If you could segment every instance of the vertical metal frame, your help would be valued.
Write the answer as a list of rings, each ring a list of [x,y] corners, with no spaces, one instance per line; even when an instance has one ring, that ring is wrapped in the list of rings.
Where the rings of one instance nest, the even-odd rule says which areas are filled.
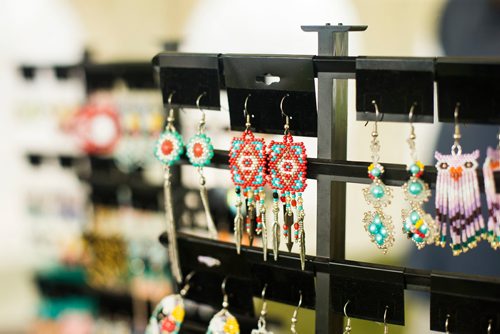
[[[336,78],[335,73],[318,73],[318,143],[317,155],[319,159],[338,160],[346,160],[347,156],[347,78]],[[317,175],[317,241],[316,255],[331,259],[340,260],[345,259],[345,222],[346,184],[342,182],[332,182],[330,177],[322,175]],[[316,280],[316,333],[320,334],[335,333],[342,333],[343,317],[332,312],[331,307],[332,282],[330,274],[318,272]],[[340,24],[335,26],[328,24],[324,26],[302,26],[302,31],[318,33],[318,56],[348,56],[348,32],[353,31],[365,31],[368,26],[345,26]]]

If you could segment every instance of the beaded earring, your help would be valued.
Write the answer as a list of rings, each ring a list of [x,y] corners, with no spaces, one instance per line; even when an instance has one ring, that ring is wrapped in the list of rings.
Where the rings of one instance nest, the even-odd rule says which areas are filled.
[[[286,244],[289,251],[291,251],[294,242],[300,245],[301,268],[304,269],[305,263],[305,241],[303,200],[302,193],[305,189],[307,185],[307,158],[305,146],[302,142],[294,142],[291,134],[289,130],[289,125],[290,117],[283,112],[283,103],[288,94],[282,98],[280,104],[281,114],[285,117],[284,134],[282,142],[271,141],[269,148],[268,157],[270,185],[273,190],[273,212],[274,216],[273,231],[273,240],[274,258],[277,259],[278,254],[280,233],[279,220],[279,210],[280,200],[284,207],[284,215],[283,234],[287,242]]]
[[[240,334],[239,324],[237,320],[228,310],[229,305],[228,298],[225,288],[227,280],[227,276],[223,281],[221,286],[223,297],[222,309],[211,318],[206,334]]]
[[[387,207],[391,202],[392,196],[392,190],[386,186],[381,179],[384,172],[384,168],[379,162],[380,143],[378,139],[378,131],[377,124],[379,116],[379,110],[375,101],[371,101],[375,109],[375,118],[373,130],[371,134],[372,138],[370,147],[372,155],[372,162],[368,168],[368,176],[373,181],[371,185],[363,189],[363,192],[366,202],[374,207],[375,211],[371,211],[365,212],[363,220],[365,229],[369,234],[371,241],[386,254],[388,250],[394,243],[394,239],[393,226],[391,216],[386,214],[382,211],[382,207]]]
[[[165,333],[174,334],[179,334],[184,319],[185,313],[184,299],[190,288],[190,281],[194,274],[194,272],[190,272],[186,277],[184,286],[179,293],[167,296],[160,301],[153,311],[146,329],[145,334],[161,334]]]
[[[487,224],[488,233],[488,241],[493,249],[497,249],[500,244],[500,196],[497,192],[495,181],[494,174],[500,172],[500,132],[498,136],[499,143],[496,149],[488,147],[487,152],[487,156],[483,166],[483,170],[484,184],[488,208],[489,216]]]
[[[416,147],[415,142],[416,138],[414,126],[412,122],[414,110],[416,103],[411,106],[409,114],[409,119],[411,131],[407,141],[410,150],[411,162],[407,168],[410,174],[410,178],[402,187],[405,199],[408,203],[410,207],[402,210],[403,232],[416,244],[418,249],[422,249],[425,245],[434,243],[436,232],[435,223],[431,215],[427,214],[422,207],[423,203],[428,201],[429,197],[431,196],[431,192],[427,183],[420,178],[424,172],[424,166],[417,158]]]
[[[197,129],[197,133],[192,137],[189,140],[186,146],[186,154],[191,164],[197,168],[200,178],[200,195],[205,212],[210,237],[213,239],[217,239],[217,230],[210,211],[207,188],[205,187],[206,182],[203,171],[203,167],[209,165],[214,154],[213,146],[209,137],[205,133],[205,127],[206,123],[204,110],[200,106],[200,99],[207,94],[205,92],[198,96],[196,101],[196,105],[201,112],[202,116]]]
[[[168,98],[169,111],[169,115],[167,119],[167,124],[164,131],[160,136],[156,143],[154,151],[155,156],[164,166],[164,194],[165,208],[168,242],[168,252],[172,273],[177,282],[182,282],[182,275],[180,267],[177,245],[176,231],[173,210],[171,186],[171,175],[170,168],[180,157],[184,150],[183,139],[176,130],[174,125],[175,117],[171,102],[175,92],[172,92]]]
[[[237,197],[236,208],[236,216],[234,222],[234,233],[236,244],[237,253],[240,254],[243,231],[243,223],[242,206],[245,200],[246,206],[245,228],[248,235],[251,247],[254,237],[254,223],[256,222],[255,232],[258,234],[262,233],[263,253],[264,259],[267,260],[267,233],[265,216],[266,212],[264,203],[265,199],[264,187],[266,182],[266,146],[263,138],[256,138],[251,130],[250,114],[248,112],[247,105],[250,94],[246,98],[244,104],[244,113],[246,120],[246,128],[241,137],[236,137],[232,139],[231,146],[229,153],[229,166]]]
[[[459,143],[461,137],[458,120],[459,103],[457,103],[454,114],[455,124],[454,142],[450,155],[445,155],[436,151],[434,156],[437,160],[436,201],[436,222],[440,229],[438,244],[444,247],[446,243],[448,223],[452,250],[455,256],[467,251],[477,246],[477,242],[486,236],[486,230],[481,212],[479,188],[476,170],[478,165],[479,151],[477,150],[469,154],[462,154],[462,149]]]

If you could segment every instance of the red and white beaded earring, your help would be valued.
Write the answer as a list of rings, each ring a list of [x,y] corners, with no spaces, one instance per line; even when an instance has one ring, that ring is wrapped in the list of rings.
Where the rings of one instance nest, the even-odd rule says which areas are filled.
[[[268,158],[270,185],[273,190],[273,212],[274,216],[273,229],[273,247],[275,260],[277,260],[279,245],[280,232],[279,219],[279,204],[281,200],[284,210],[284,217],[283,232],[288,250],[291,251],[294,242],[300,245],[301,268],[304,269],[305,263],[305,247],[304,214],[302,193],[305,189],[307,185],[307,157],[304,143],[300,142],[294,142],[291,134],[289,128],[290,117],[283,112],[283,103],[288,94],[281,99],[280,106],[282,116],[285,116],[284,134],[282,142],[271,141],[268,152]]]
[[[243,226],[242,204],[246,203],[245,229],[249,236],[250,246],[252,245],[254,237],[254,226],[256,222],[255,232],[258,234],[262,233],[263,255],[265,260],[267,260],[267,234],[264,199],[265,199],[264,188],[266,181],[266,146],[263,138],[256,138],[251,130],[251,117],[247,109],[248,100],[251,95],[249,94],[246,98],[244,104],[244,113],[246,120],[246,128],[241,137],[236,137],[232,139],[229,155],[229,164],[233,182],[236,187],[235,191],[237,196],[236,209],[236,216],[234,222],[234,230],[237,252],[239,255],[241,248],[241,244],[244,227]]]

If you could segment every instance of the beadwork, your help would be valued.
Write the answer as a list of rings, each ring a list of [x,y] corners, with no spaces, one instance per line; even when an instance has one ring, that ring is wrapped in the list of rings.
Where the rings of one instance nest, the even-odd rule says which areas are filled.
[[[168,166],[172,166],[176,161],[178,161],[182,153],[184,152],[184,148],[182,138],[178,132],[174,130],[166,129],[160,136],[156,143],[154,153],[157,159],[162,163]]]
[[[168,296],[161,300],[154,310],[150,318],[148,326],[145,332],[147,334],[179,334],[185,315],[185,310],[182,297],[178,294]]]
[[[191,164],[196,167],[203,167],[209,165],[214,154],[213,146],[211,143],[211,139],[205,134],[197,134],[191,138],[186,146],[186,154]]]
[[[478,165],[479,151],[477,150],[469,154],[464,154],[460,153],[456,154],[446,155],[436,152],[435,157],[437,160],[436,166],[438,173],[436,183],[436,222],[440,228],[440,232],[438,244],[444,247],[447,240],[448,224],[451,241],[451,247],[454,255],[458,255],[471,249],[476,247],[478,241],[486,237],[486,231],[483,218],[481,214],[479,186],[476,171]]]
[[[500,150],[489,147],[487,151],[487,156],[483,166],[483,171],[485,190],[487,200],[489,216],[488,218],[487,227],[488,240],[493,249],[497,249],[500,245],[500,197],[497,192],[497,189],[495,185],[494,173],[495,173],[500,171]]]

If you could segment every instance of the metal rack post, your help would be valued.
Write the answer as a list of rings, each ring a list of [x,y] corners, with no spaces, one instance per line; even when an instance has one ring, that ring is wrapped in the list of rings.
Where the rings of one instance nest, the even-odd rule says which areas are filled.
[[[347,160],[347,76],[334,73],[318,73],[318,132],[317,155],[319,159],[338,160]],[[328,176],[317,175],[317,212],[316,255],[342,261],[345,257],[345,223],[346,183],[337,181],[333,182]],[[327,24],[323,26],[301,26],[305,32],[318,32],[318,56],[348,56],[348,32],[353,31],[365,31],[367,26],[345,26],[341,24],[334,26]],[[342,316],[336,315],[331,311],[331,276],[327,273],[317,273],[316,286],[316,333],[342,333],[343,322]]]

